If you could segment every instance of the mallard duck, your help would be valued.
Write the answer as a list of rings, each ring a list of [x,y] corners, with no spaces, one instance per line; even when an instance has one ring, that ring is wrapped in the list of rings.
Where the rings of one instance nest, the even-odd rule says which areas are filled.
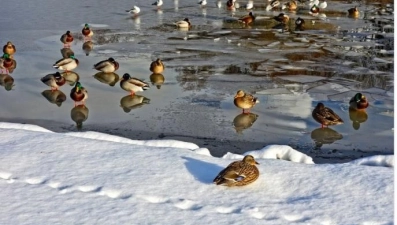
[[[303,30],[305,25],[305,21],[299,17],[295,20],[296,30]]]
[[[12,90],[12,87],[15,86],[14,83],[14,78],[8,74],[0,74],[0,85],[2,86],[8,91]]]
[[[229,10],[233,10],[235,8],[235,4],[236,0],[228,0],[226,3],[227,9]]]
[[[247,10],[249,10],[253,9],[254,3],[253,5],[253,0],[248,0],[247,4],[243,7]]]
[[[93,66],[94,69],[107,73],[112,73],[119,69],[119,63],[112,58],[107,58],[109,59],[105,60],[99,62]]]
[[[157,8],[161,7],[163,5],[163,1],[162,0],[158,0],[151,5],[153,5],[157,6]]]
[[[13,71],[16,67],[16,61],[14,59],[10,58],[10,55],[8,54],[3,54],[3,55],[0,60],[0,67],[1,69],[5,69],[7,74],[12,73]]]
[[[119,75],[115,73],[109,73],[99,72],[95,74],[94,77],[96,79],[102,83],[108,84],[110,86],[115,86],[115,85],[119,80]]]
[[[251,24],[250,23],[254,22],[255,18],[255,17],[252,11],[250,12],[249,13],[249,14],[239,18],[238,21],[242,21],[245,25]]]
[[[134,5],[130,10],[126,10],[126,12],[127,12],[134,15],[135,16],[139,14],[140,10],[140,8]]]
[[[365,110],[356,110],[350,107],[349,110],[349,117],[352,122],[352,127],[356,130],[358,130],[360,128],[360,124],[366,122],[368,118],[368,115]]]
[[[357,7],[353,7],[355,8],[350,8],[348,11],[349,18],[350,17],[357,18],[359,15],[359,11]]]
[[[120,87],[124,90],[130,92],[131,95],[134,95],[136,91],[137,92],[144,91],[150,88],[149,84],[141,80],[136,78],[132,78],[128,73],[125,73],[122,78],[120,82]]]
[[[76,68],[79,64],[79,60],[74,57],[76,56],[73,55],[68,58],[64,58],[57,61],[53,65],[53,67],[60,70],[64,70],[66,72],[70,71]]]
[[[140,95],[136,95],[130,96],[132,95],[128,95],[121,98],[120,103],[120,107],[124,109],[122,110],[127,113],[128,113],[133,109],[141,108],[143,106],[150,103],[150,99]]]
[[[73,41],[74,39],[70,31],[66,31],[66,33],[61,36],[60,40],[64,45],[64,47],[70,47],[70,45]]]
[[[282,9],[288,9],[289,11],[293,11],[297,9],[297,2],[294,0],[292,0],[282,5]]]
[[[310,12],[316,14],[314,13],[319,13],[320,9],[315,3],[310,9]]]
[[[242,186],[247,185],[255,181],[259,176],[259,169],[254,165],[259,164],[252,155],[247,155],[240,161],[236,161],[231,163],[216,176],[213,181],[217,185],[223,185],[231,187],[234,186]]]
[[[51,87],[51,91],[59,90],[58,89],[59,87],[64,85],[66,82],[65,78],[58,72],[54,73],[56,74],[49,74],[41,78],[41,81],[45,84]]]
[[[94,45],[92,41],[87,41],[83,43],[82,48],[82,49],[86,55],[87,56],[89,56],[90,53],[93,49]]]
[[[324,106],[324,104],[320,102],[321,103],[318,103],[314,110],[312,112],[312,117],[319,123],[320,123],[322,128],[325,126],[337,125],[342,124],[344,123],[342,119],[332,110],[329,108]]]
[[[207,1],[205,0],[200,0],[198,3],[199,5],[203,7],[203,6],[207,5]]]
[[[3,53],[6,54],[10,55],[11,56],[16,52],[16,48],[15,47],[11,41],[8,41],[6,45],[4,45],[3,49]]]
[[[68,72],[62,72],[61,74],[65,79],[67,83],[71,86],[74,86],[77,81],[79,81],[79,76],[76,72],[70,71]]]
[[[323,1],[318,3],[318,7],[321,9],[325,9],[327,7],[327,3],[326,0],[321,0]]]
[[[233,123],[234,127],[237,133],[242,133],[242,131],[250,127],[254,124],[258,117],[258,115],[257,114],[249,113],[243,113],[238,115],[234,118]]]
[[[91,42],[92,38],[93,34],[94,34],[89,25],[89,24],[86,23],[84,26],[83,30],[82,28],[82,33],[84,37],[84,41],[90,40]]]
[[[191,24],[188,18],[184,18],[183,20],[173,23],[179,28],[190,28],[191,26]]]
[[[80,82],[76,82],[75,87],[71,89],[70,95],[71,99],[73,99],[75,103],[74,104],[75,106],[79,105],[76,103],[81,102],[82,102],[83,105],[85,105],[85,102],[88,97],[88,91],[82,86]]]
[[[161,74],[164,70],[164,65],[160,58],[156,59],[158,60],[153,61],[150,65],[150,71],[156,74]]]
[[[165,79],[165,78],[162,74],[154,73],[150,75],[150,80],[152,83],[152,85],[156,85],[157,89],[160,89],[162,84],[164,83]]]
[[[366,97],[360,93],[357,93],[354,97],[353,96],[349,102],[350,108],[354,109],[355,110],[365,110],[369,105],[369,104]]]
[[[74,53],[72,49],[70,48],[63,48],[59,51],[61,51],[61,54],[63,58],[70,58],[70,56],[74,56]]]
[[[235,96],[234,99],[234,104],[239,108],[243,109],[243,113],[249,113],[249,110],[258,103],[259,103],[259,100],[255,97],[250,94],[243,93],[245,92],[241,90],[239,90]]]
[[[72,107],[71,114],[71,118],[76,124],[77,129],[80,130],[82,129],[83,122],[87,120],[89,113],[89,109],[84,105],[78,105],[73,108]]]
[[[58,90],[52,91],[54,90],[46,90],[41,93],[43,97],[45,97],[49,102],[58,106],[59,108],[66,99],[66,96],[62,91]]]
[[[284,14],[285,13],[281,13],[277,16],[275,16],[272,18],[279,22],[283,24],[287,24],[289,21],[289,16]]]
[[[277,0],[274,0],[270,1],[270,2],[266,7],[266,11],[269,11],[276,7],[278,7],[280,4],[281,3]]]

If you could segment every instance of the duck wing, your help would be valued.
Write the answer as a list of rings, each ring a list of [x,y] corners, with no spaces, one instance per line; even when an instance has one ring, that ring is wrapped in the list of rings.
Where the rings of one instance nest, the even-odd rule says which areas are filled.
[[[149,84],[137,78],[132,78],[128,80],[128,83],[130,83],[139,87],[143,87],[141,88],[147,87],[148,89],[149,85]]]
[[[325,119],[329,121],[342,121],[342,119],[331,109],[327,107],[325,107],[324,110],[320,110],[316,112],[316,114]]]
[[[55,62],[56,63],[52,66],[54,67],[58,67],[63,66],[67,64],[72,63],[74,59],[70,58],[65,58],[61,59]]]
[[[94,65],[94,69],[100,70],[107,66],[111,65],[111,64],[108,60],[104,60],[102,61],[101,61]]]

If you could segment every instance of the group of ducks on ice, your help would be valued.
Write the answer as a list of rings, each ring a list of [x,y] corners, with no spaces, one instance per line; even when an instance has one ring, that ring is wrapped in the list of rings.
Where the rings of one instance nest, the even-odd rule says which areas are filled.
[[[247,155],[240,161],[235,161],[229,165],[216,176],[213,182],[218,185],[235,186],[241,186],[249,184],[255,181],[259,176],[259,169],[254,165],[258,164],[252,155]],[[342,124],[343,120],[331,109],[325,106],[320,101],[312,112],[313,119],[322,125],[320,127]],[[8,74],[16,67],[16,63],[12,56],[16,53],[16,49],[12,42],[8,42],[3,48],[4,55],[0,59],[0,70],[6,69],[6,72],[0,80],[1,84],[9,84],[8,79],[13,79]],[[120,82],[120,87],[124,90],[130,92],[131,96],[138,92],[149,89],[149,84],[139,79],[132,77],[126,72]],[[254,107],[259,102],[257,98],[250,94],[246,93],[242,90],[238,90],[234,98],[234,105],[242,109],[244,114],[250,113],[250,109]],[[54,63],[53,67],[65,71],[66,74],[74,69],[79,65],[79,61],[73,54],[66,58],[62,58]],[[81,83],[77,81],[71,90],[70,97],[75,101],[75,107],[80,102],[83,106],[88,97],[87,89],[83,87]],[[41,78],[42,82],[51,87],[51,91],[55,91],[66,82],[64,76],[57,72],[56,73],[47,75]],[[112,57],[94,64],[93,68],[104,73],[112,73],[119,69],[119,63]],[[349,102],[351,110],[364,111],[369,105],[365,96],[358,92]],[[161,74],[164,70],[164,65],[160,58],[150,64],[149,70],[154,74]],[[325,8],[327,5],[326,1],[310,0],[310,11],[317,14],[321,8]],[[60,37],[60,41],[64,44],[64,48],[69,48],[74,39],[72,32],[68,31]],[[91,39],[94,34],[89,25],[86,23],[81,32],[84,37],[85,43],[91,42]],[[237,19],[245,24],[251,24],[256,18],[251,10],[248,15]],[[297,1],[292,0],[282,5],[282,9],[296,10],[297,6]],[[191,28],[191,23],[187,17],[183,20],[175,23],[177,27],[184,28]],[[289,17],[282,13],[278,16],[273,19],[285,24],[289,21]],[[269,10],[280,5],[279,0],[272,0],[266,9]],[[226,4],[228,9],[236,8],[237,4],[235,0],[228,0]],[[135,15],[139,14],[140,10],[136,5],[132,9],[126,11]],[[357,7],[349,10],[349,15],[358,15]],[[304,21],[299,18],[296,21],[296,26],[304,26]],[[248,4],[245,7],[250,11],[253,7],[253,1],[249,0]],[[163,3],[163,0],[158,0],[152,4],[161,7]],[[207,4],[206,0],[202,0],[198,3],[203,7]]]

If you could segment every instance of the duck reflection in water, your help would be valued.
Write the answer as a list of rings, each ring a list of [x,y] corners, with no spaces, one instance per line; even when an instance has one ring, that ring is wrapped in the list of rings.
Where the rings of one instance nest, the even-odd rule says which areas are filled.
[[[164,83],[165,79],[165,78],[162,74],[158,74],[154,73],[150,75],[150,79],[151,83],[157,87],[157,89],[160,89],[162,84]]]
[[[254,124],[258,117],[258,115],[253,113],[241,113],[234,118],[233,123],[235,129],[237,133],[242,134],[242,131],[249,128]]]
[[[16,85],[14,85],[14,78],[8,74],[0,74],[0,85],[4,87],[5,89],[5,90],[9,91],[13,89],[12,88]]]
[[[368,118],[368,115],[366,111],[364,110],[355,110],[354,108],[350,107],[349,110],[349,117],[352,122],[352,127],[356,130],[358,130],[360,128],[360,124],[366,122]]]
[[[79,81],[80,77],[76,72],[72,71],[67,71],[69,72],[63,72],[62,71],[61,76],[63,76],[66,82],[67,83],[71,86],[72,86],[76,85],[74,84]]]
[[[87,120],[89,114],[89,110],[86,105],[78,105],[73,108],[72,107],[71,114],[71,118],[76,124],[77,129],[80,130],[82,129],[83,122]]]
[[[119,80],[119,75],[115,73],[111,73],[99,72],[95,74],[94,77],[96,79],[102,83],[103,83],[107,84],[111,86],[115,86],[115,85]]]
[[[58,106],[59,108],[66,99],[66,96],[62,91],[58,90],[46,90],[41,93],[43,97],[45,97],[49,102]]]
[[[74,56],[75,55],[73,51],[71,50],[73,49],[67,48],[64,48],[60,49],[61,54],[63,58],[70,58],[70,56]]]
[[[324,128],[318,128],[314,129],[311,133],[311,138],[315,143],[318,148],[322,147],[323,144],[331,144],[338,140],[340,140],[344,137],[341,134],[330,128],[326,127]]]
[[[87,41],[83,43],[82,48],[82,49],[86,55],[87,56],[89,56],[90,53],[93,49],[94,45],[92,41]]]
[[[121,98],[120,102],[120,106],[124,111],[124,112],[128,113],[133,109],[141,108],[143,106],[150,103],[150,99],[147,98],[143,96],[134,94],[136,95],[128,95]]]

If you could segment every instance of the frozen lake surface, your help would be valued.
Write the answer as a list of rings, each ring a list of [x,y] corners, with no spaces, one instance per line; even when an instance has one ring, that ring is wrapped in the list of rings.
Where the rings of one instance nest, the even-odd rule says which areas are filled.
[[[242,153],[271,144],[289,145],[312,157],[316,163],[329,162],[344,162],[365,156],[393,153],[394,89],[394,47],[393,36],[394,28],[393,15],[388,12],[393,1],[362,1],[358,8],[361,12],[359,19],[347,17],[347,10],[358,4],[344,1],[328,1],[328,7],[316,15],[310,15],[307,4],[301,3],[296,12],[284,12],[292,18],[285,28],[272,19],[281,11],[265,11],[266,5],[261,2],[254,2],[254,11],[257,17],[253,25],[245,26],[235,20],[249,12],[242,8],[232,11],[225,8],[225,0],[219,9],[215,0],[209,1],[205,8],[200,7],[196,1],[166,1],[159,11],[146,1],[93,1],[71,1],[66,5],[62,2],[39,0],[32,2],[22,2],[8,1],[1,4],[0,43],[11,41],[16,45],[17,51],[14,57],[18,65],[11,75],[15,80],[12,92],[1,88],[1,121],[36,124],[57,132],[78,131],[71,115],[78,111],[69,96],[71,87],[67,84],[61,87],[60,92],[48,93],[48,88],[39,79],[45,75],[57,71],[51,66],[69,50],[63,49],[59,38],[68,29],[76,36],[71,48],[80,64],[74,71],[90,94],[84,113],[83,131],[91,130],[136,139],[172,139],[192,142],[209,149],[214,156],[222,156],[227,152]],[[323,129],[312,119],[311,112],[318,101],[333,109],[344,120],[344,124]],[[125,72],[151,83],[151,89],[131,98],[121,89],[118,81]],[[241,111],[233,105],[233,97],[240,88],[259,97],[260,103],[253,108],[251,115],[241,115]],[[356,92],[362,92],[369,99],[370,105],[365,114],[349,113],[348,102]],[[93,64],[113,56],[120,64],[120,69],[114,74],[105,77],[92,68]],[[83,41],[80,32],[85,23],[90,23],[94,32],[94,49],[87,55],[82,49]],[[166,66],[163,76],[152,76],[148,65],[157,58],[162,58]],[[193,27],[188,31],[176,29],[173,23],[189,17]],[[302,31],[295,31],[294,20],[299,17],[306,19],[306,28]],[[131,8],[134,3],[142,9],[138,17],[133,17],[124,11]],[[63,94],[67,100],[57,105],[50,101]],[[149,104],[135,105],[143,99]]]

